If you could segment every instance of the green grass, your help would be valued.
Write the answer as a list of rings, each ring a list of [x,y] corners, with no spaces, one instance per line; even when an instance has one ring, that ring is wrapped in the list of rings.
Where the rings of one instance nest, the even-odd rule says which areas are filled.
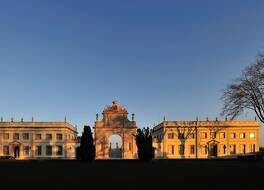
[[[254,188],[263,183],[264,177],[264,161],[250,161],[228,160],[156,160],[149,163],[144,163],[137,161],[128,161],[115,160],[111,161],[96,161],[90,164],[78,161],[0,161],[0,190],[4,189],[4,187],[13,186],[34,189],[73,189],[85,187],[84,189],[94,185],[107,188],[114,187],[124,189],[134,189],[143,185],[162,188],[173,185],[175,189],[185,188],[186,189],[201,188],[220,189],[233,188],[237,189],[242,188]]]

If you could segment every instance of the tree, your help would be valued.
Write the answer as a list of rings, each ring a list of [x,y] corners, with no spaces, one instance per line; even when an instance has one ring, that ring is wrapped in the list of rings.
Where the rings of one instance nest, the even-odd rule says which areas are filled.
[[[81,160],[86,161],[92,162],[95,158],[95,149],[94,142],[90,126],[84,126],[84,130],[81,137],[80,152],[80,154]]]
[[[145,128],[141,129],[138,129],[136,135],[136,142],[138,150],[138,158],[143,161],[150,161],[154,156],[153,149],[154,151],[152,144],[152,134],[151,130],[148,129],[150,128]]]
[[[230,117],[232,120],[239,115],[246,109],[253,110],[261,122],[264,123],[264,97],[263,99],[264,91],[264,54],[259,54],[256,60],[256,63],[252,64],[243,71],[241,76],[228,86],[223,92],[222,99],[224,103],[221,115],[223,116]]]
[[[185,158],[185,147],[186,141],[190,138],[191,138],[192,135],[196,135],[195,132],[195,127],[181,127],[179,126],[175,129],[177,129],[177,131],[176,135],[181,143],[180,145],[181,149],[180,147],[180,152],[181,158]]]

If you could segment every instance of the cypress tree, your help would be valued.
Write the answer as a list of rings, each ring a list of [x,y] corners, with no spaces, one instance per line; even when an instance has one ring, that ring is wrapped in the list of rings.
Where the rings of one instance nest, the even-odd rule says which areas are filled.
[[[94,141],[91,130],[90,126],[84,126],[84,129],[81,137],[80,152],[81,160],[86,161],[92,162],[95,158],[95,150]]]

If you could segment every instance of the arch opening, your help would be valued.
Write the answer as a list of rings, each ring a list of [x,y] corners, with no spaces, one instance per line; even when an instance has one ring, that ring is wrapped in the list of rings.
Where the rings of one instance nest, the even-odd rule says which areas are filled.
[[[122,159],[123,157],[123,141],[120,135],[118,135],[114,134],[116,135],[111,135],[109,138],[109,158],[112,159]]]

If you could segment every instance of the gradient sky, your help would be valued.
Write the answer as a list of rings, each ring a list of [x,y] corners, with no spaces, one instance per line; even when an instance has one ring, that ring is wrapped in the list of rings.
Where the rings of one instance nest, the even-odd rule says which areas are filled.
[[[32,115],[39,121],[63,121],[66,115],[70,123],[78,125],[80,131],[85,124],[93,125],[96,113],[101,113],[104,107],[114,100],[127,107],[130,113],[135,113],[137,122],[139,127],[151,126],[160,122],[165,114],[167,120],[194,120],[198,115],[200,119],[210,118],[215,119],[221,111],[221,91],[233,79],[239,76],[243,68],[254,62],[257,53],[264,50],[264,1],[258,0],[217,0],[191,0],[157,1],[153,0],[125,1],[100,1],[92,2],[83,0],[0,0],[0,89],[0,104],[1,114],[6,121],[13,117],[18,121],[22,116],[26,120],[30,120]],[[246,112],[241,119],[254,119],[250,113]]]

